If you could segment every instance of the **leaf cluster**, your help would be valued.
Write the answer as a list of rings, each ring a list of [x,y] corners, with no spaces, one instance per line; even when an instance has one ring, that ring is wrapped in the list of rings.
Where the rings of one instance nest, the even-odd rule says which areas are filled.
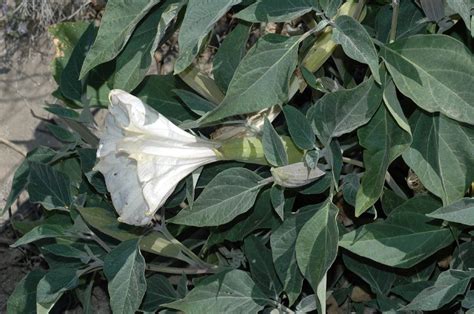
[[[216,313],[252,313],[263,312],[298,313],[338,311],[363,313],[367,309],[378,311],[473,311],[474,207],[472,188],[474,177],[474,62],[473,58],[474,10],[469,0],[419,1],[235,0],[109,0],[99,27],[87,22],[60,23],[49,30],[58,43],[58,54],[53,63],[57,103],[46,107],[62,123],[49,125],[49,131],[63,143],[60,149],[41,147],[31,151],[16,172],[5,209],[26,189],[32,203],[39,204],[44,212],[40,221],[11,221],[21,235],[13,247],[28,246],[43,257],[49,267],[31,271],[17,285],[8,302],[8,313],[63,311],[73,299],[87,313],[93,313],[92,293],[95,287],[106,288],[113,313],[155,312]],[[102,175],[94,170],[98,142],[92,113],[107,106],[110,89],[121,89],[134,94],[181,127],[215,139],[250,134],[261,138],[267,166],[230,161],[207,165],[181,182],[157,216],[157,224],[141,228],[119,223]],[[296,158],[285,149],[290,141],[303,157],[299,160],[309,171],[319,169],[323,173],[310,183],[271,183],[271,167],[291,167]],[[153,74],[156,50],[177,41],[179,50],[171,74]],[[202,52],[213,51],[211,71],[198,62]]]

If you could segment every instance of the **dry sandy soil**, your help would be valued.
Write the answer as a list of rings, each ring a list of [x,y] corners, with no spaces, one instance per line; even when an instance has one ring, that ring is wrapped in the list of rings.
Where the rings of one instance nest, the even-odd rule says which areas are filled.
[[[43,109],[44,103],[53,101],[51,93],[55,88],[55,83],[52,79],[49,64],[53,50],[47,38],[42,41],[35,51],[18,51],[14,57],[5,58],[5,48],[4,37],[0,30],[0,209],[3,209],[11,185],[12,177],[16,168],[24,158],[23,154],[40,145],[56,146],[57,142],[51,136],[46,133],[45,124],[41,119],[49,119],[52,117]],[[23,250],[9,248],[15,237],[13,230],[9,227],[9,214],[8,212],[0,218],[0,313],[5,313],[5,305],[7,298],[13,290],[16,283],[34,266],[35,262]],[[19,201],[12,208],[12,212],[22,216],[22,210],[31,208],[23,194]],[[4,143],[9,141],[10,145]]]

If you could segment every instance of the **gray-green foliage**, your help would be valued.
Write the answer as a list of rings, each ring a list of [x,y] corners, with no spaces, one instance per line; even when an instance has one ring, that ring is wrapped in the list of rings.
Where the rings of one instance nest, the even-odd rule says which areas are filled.
[[[50,28],[57,51],[52,68],[58,87],[52,95],[57,99],[45,109],[57,117],[44,125],[61,144],[54,148],[40,147],[29,152],[13,176],[12,189],[0,214],[11,208],[24,190],[28,193],[32,211],[12,216],[11,225],[18,237],[11,246],[35,262],[33,270],[18,282],[7,302],[7,313],[40,313],[78,310],[89,314],[99,311],[92,296],[96,289],[107,288],[105,299],[114,313],[181,311],[187,313],[296,313],[340,311],[405,312],[409,311],[468,312],[474,308],[472,284],[474,263],[473,219],[474,143],[474,71],[471,37],[474,25],[470,0],[427,1],[405,0],[397,1],[261,0],[153,0],[109,0],[100,23],[64,22]],[[190,171],[155,212],[146,226],[131,226],[121,221],[111,200],[121,198],[140,203],[150,179],[163,180],[158,194],[168,187],[164,177],[148,178],[164,165],[150,160],[161,160],[178,173],[185,168]],[[115,106],[117,118],[107,117],[110,144],[106,141],[100,120],[94,117],[99,108],[109,107],[109,91],[114,88],[132,93],[180,128],[202,139],[194,143],[168,138],[169,128],[149,123],[147,113],[126,112]],[[96,166],[98,145],[108,153],[105,165],[119,156],[130,163],[114,162],[115,167],[129,167],[137,189],[110,195],[103,175]],[[196,151],[204,142],[215,150],[206,152],[214,162],[195,169]],[[128,156],[127,146],[144,140],[153,144]],[[356,302],[358,288],[366,291],[371,300]],[[180,155],[163,147],[180,146]],[[135,128],[136,120],[144,119],[144,127]],[[121,121],[123,131],[109,125]]]

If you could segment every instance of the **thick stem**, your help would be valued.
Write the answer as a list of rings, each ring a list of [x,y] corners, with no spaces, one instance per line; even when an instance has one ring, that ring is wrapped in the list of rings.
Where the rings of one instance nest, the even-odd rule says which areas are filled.
[[[399,0],[392,0],[393,13],[392,14],[391,26],[389,38],[389,42],[391,43],[395,41],[396,37],[397,26],[398,22],[399,8]]]

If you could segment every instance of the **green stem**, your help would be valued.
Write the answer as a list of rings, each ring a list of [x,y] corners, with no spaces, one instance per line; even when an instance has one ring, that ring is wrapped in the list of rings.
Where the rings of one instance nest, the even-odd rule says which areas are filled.
[[[200,274],[215,273],[219,271],[217,267],[215,268],[193,268],[183,268],[164,266],[151,264],[147,264],[146,266],[146,270],[157,272],[172,274],[187,274],[191,275],[196,274]]]
[[[392,0],[393,13],[392,14],[391,26],[389,40],[390,43],[394,42],[396,38],[396,34],[398,21],[399,9],[399,0]]]

